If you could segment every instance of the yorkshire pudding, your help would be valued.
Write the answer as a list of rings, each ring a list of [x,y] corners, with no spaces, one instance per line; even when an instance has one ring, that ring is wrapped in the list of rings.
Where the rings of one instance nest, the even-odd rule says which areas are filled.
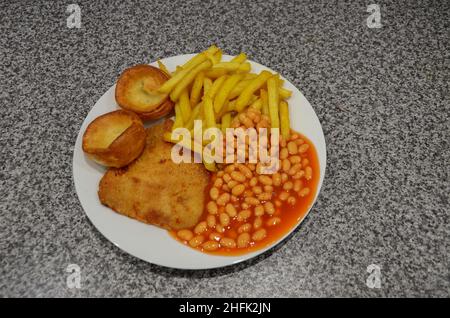
[[[168,95],[157,91],[169,78],[167,74],[158,68],[148,65],[137,65],[125,70],[118,79],[115,92],[115,98],[120,107],[126,110],[133,111],[143,120],[155,119],[160,118],[167,114],[172,110],[174,106],[173,102],[169,99]]]
[[[97,118],[89,124],[83,136],[82,147],[84,152],[92,159],[102,165],[119,168],[127,165],[137,158],[142,152],[145,146],[146,134],[142,121],[137,115],[128,111],[118,110],[103,115]]]

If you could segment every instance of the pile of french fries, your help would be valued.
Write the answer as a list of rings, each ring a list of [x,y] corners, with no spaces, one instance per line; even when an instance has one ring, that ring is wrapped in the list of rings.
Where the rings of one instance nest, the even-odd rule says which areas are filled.
[[[263,71],[258,74],[252,72],[250,64],[245,53],[241,53],[229,61],[223,63],[222,58],[223,51],[213,44],[206,50],[198,54],[172,72],[160,61],[158,61],[159,68],[168,74],[171,78],[159,88],[160,93],[168,94],[170,98],[175,104],[175,121],[172,129],[184,127],[191,131],[193,137],[194,120],[202,120],[204,129],[214,127],[221,129],[224,134],[230,126],[233,119],[249,107],[257,109],[262,113],[269,116],[272,128],[279,128],[281,135],[285,138],[289,138],[290,128],[289,112],[287,100],[293,93],[283,87],[283,82],[278,74],[273,74],[267,71]],[[180,142],[172,139],[171,133],[165,133],[164,140],[171,142]],[[215,171],[215,164],[204,164],[209,171]],[[193,149],[192,143],[183,145]]]

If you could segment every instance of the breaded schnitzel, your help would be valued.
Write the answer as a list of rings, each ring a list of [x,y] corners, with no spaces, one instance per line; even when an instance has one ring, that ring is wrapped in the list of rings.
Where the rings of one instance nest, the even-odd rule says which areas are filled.
[[[167,122],[147,129],[146,147],[140,157],[128,166],[123,168],[110,168],[101,179],[98,192],[101,203],[111,208],[117,212],[143,222],[174,230],[191,227],[197,224],[203,212],[205,196],[205,189],[209,181],[209,174],[202,164],[188,163],[175,164],[171,159],[172,144],[163,141],[163,134],[171,123]]]

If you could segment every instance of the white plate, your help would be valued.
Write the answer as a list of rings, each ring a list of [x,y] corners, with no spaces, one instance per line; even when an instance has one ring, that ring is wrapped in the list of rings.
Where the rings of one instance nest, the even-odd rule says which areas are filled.
[[[280,242],[299,226],[303,219],[286,235],[266,248],[240,256],[214,256],[200,252],[185,246],[170,236],[167,231],[154,226],[142,223],[116,213],[101,204],[97,194],[99,182],[106,169],[85,157],[81,147],[83,134],[88,124],[98,116],[119,108],[114,98],[115,84],[98,100],[85,119],[81,127],[76,141],[73,159],[73,174],[76,191],[84,211],[97,229],[109,240],[123,250],[134,256],[151,263],[172,268],[187,269],[206,269],[220,267],[235,264],[252,258],[268,250]],[[293,95],[289,100],[291,124],[293,128],[308,137],[315,145],[318,155],[320,167],[320,178],[314,202],[317,198],[325,175],[326,159],[326,145],[321,125],[311,105],[295,86],[284,78],[286,88],[293,91]],[[171,71],[185,62],[194,55],[190,54],[167,58],[162,60]],[[263,70],[274,71],[257,63],[250,61],[253,72],[259,72]],[[222,60],[229,60],[233,57],[225,55]],[[156,66],[156,63],[150,64]]]

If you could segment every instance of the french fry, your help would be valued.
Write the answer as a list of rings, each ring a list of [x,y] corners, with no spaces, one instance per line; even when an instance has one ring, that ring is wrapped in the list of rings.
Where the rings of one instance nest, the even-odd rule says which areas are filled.
[[[194,80],[198,73],[199,73],[211,67],[212,65],[211,61],[207,60],[197,65],[193,68],[183,77],[181,81],[179,81],[171,92],[170,97],[172,101],[177,101],[183,90],[188,87],[189,84]],[[176,76],[183,73],[185,71],[184,70],[179,73]]]
[[[252,108],[259,110],[261,110],[262,106],[262,100],[263,99],[259,98],[257,99],[252,103],[251,104],[249,107]]]
[[[195,145],[200,145],[194,141],[195,140],[189,139],[185,140],[184,138],[179,138],[182,140],[176,140],[172,138],[172,132],[165,132],[163,135],[163,139],[168,142],[172,143],[179,144],[183,147],[190,150],[192,152],[196,152],[195,149],[203,149],[203,146],[199,146],[195,147]]]
[[[240,64],[237,70],[237,72],[244,73],[249,72],[251,70],[251,66],[249,62],[244,63]]]
[[[207,77],[214,79],[218,78],[224,75],[228,74],[229,71],[227,69],[223,68],[214,68],[212,69],[207,71],[205,74]]]
[[[262,71],[259,75],[248,84],[239,96],[236,103],[236,109],[238,112],[242,111],[247,104],[248,104],[250,99],[255,92],[263,86],[266,82],[272,75],[270,72],[266,71]]]
[[[234,71],[238,70],[238,69],[241,64],[242,63],[232,62],[222,62],[220,63],[216,63],[218,64],[214,65],[213,69],[216,68],[221,68],[225,69],[229,71]]]
[[[159,69],[163,71],[165,73],[170,77],[171,77],[171,73],[168,70],[164,63],[158,59],[157,61]]]
[[[183,126],[183,119],[179,103],[176,103],[175,106],[175,119],[174,123],[172,127],[172,130],[179,128]]]
[[[222,56],[223,53],[221,49],[219,49],[214,55],[214,62],[212,63],[216,64],[221,62]]]
[[[279,90],[279,94],[280,98],[284,99],[288,99],[292,94],[292,91],[288,90],[284,88],[280,87]]]
[[[245,73],[243,80],[245,80],[243,81],[248,80],[256,78],[258,74],[252,73],[248,73],[246,75]]]
[[[159,88],[159,92],[166,93],[170,93],[175,87],[184,77],[190,73],[191,69],[195,68],[198,65],[202,65],[201,62],[200,64],[194,65],[190,68],[184,68],[179,71],[175,72],[172,77],[168,80]],[[204,59],[203,58],[203,62],[206,62],[206,58],[202,55]]]
[[[199,103],[201,96],[201,89],[202,89],[205,76],[204,72],[200,72],[195,78],[192,87],[190,94],[190,103],[191,107],[193,107]]]
[[[219,113],[222,108],[224,104],[228,99],[229,94],[231,91],[236,85],[240,80],[243,76],[240,74],[234,74],[227,78],[222,85],[221,84],[220,90],[216,95],[214,101],[214,112]]]
[[[195,106],[192,110],[191,115],[187,121],[187,122],[184,123],[184,125],[187,129],[191,129],[194,125],[194,120],[198,118],[203,107],[203,102],[201,102]]]
[[[214,111],[212,98],[210,96],[206,96],[204,100],[204,113],[205,117],[206,125],[208,128],[217,126],[216,125],[216,123]]]
[[[281,134],[286,141],[289,137],[290,133],[290,124],[289,111],[287,102],[283,101],[281,101],[279,105],[280,119],[281,130]]]
[[[208,56],[213,56],[219,49],[216,45],[211,45],[208,49],[196,55],[187,62],[181,66],[184,69],[190,69],[208,59]]]
[[[208,90],[208,92],[203,96],[208,96],[212,98],[210,99],[213,99],[227,78],[227,76],[225,75],[216,79],[213,83],[210,90]]]
[[[262,89],[260,91],[260,95],[262,102],[262,106],[261,111],[263,115],[269,115],[268,99],[268,95],[266,90]]]
[[[224,134],[226,133],[226,129],[230,127],[231,125],[231,112],[230,114],[229,112],[224,115],[223,116],[221,119],[222,124],[221,129],[223,134]]]
[[[271,122],[271,128],[279,128],[279,114],[278,110],[279,106],[279,89],[276,76],[272,76],[267,80],[268,96],[269,115]]]
[[[189,94],[187,89],[184,89],[181,95],[179,100],[180,110],[184,121],[187,121],[189,118],[191,114],[191,108],[189,98]]]
[[[203,83],[203,96],[205,96],[211,88],[213,83],[211,79],[207,77],[205,77]]]
[[[232,62],[241,63],[245,62],[246,58],[247,60],[247,55],[245,53],[241,52],[240,54],[234,57],[231,61]]]
[[[248,79],[246,80],[244,79],[236,85],[230,93],[229,98],[232,99],[233,99],[239,96],[247,86],[251,83],[252,79]],[[244,77],[245,79],[245,76]]]

